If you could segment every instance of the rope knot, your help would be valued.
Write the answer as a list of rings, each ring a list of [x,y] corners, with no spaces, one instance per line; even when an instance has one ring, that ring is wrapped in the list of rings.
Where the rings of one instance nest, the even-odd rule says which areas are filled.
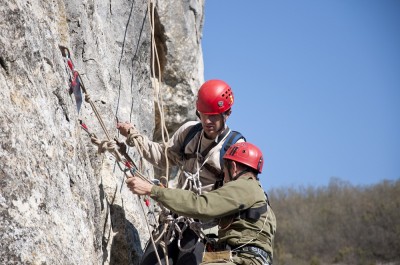
[[[131,146],[135,146],[137,149],[141,157],[142,156],[143,158],[143,151],[149,152],[148,151],[145,146],[145,141],[143,135],[142,135],[135,130],[130,129],[129,135],[127,136],[126,143]]]
[[[96,145],[98,146],[98,154],[101,154],[106,152],[107,151],[111,153],[116,157],[117,161],[123,161],[123,158],[120,152],[119,151],[119,147],[117,143],[113,140],[110,141],[106,140],[101,141],[97,138],[93,136],[91,138],[91,142]]]

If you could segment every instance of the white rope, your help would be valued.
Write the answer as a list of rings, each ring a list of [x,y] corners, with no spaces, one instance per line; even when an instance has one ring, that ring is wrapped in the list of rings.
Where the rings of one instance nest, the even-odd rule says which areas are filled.
[[[142,135],[135,130],[133,131],[135,132],[129,132],[129,144],[135,146],[137,150],[139,153],[140,157],[143,157],[143,151],[148,152],[149,152],[148,149],[144,143],[144,139],[143,135]]]
[[[151,32],[151,45],[152,63],[151,63],[153,78],[151,79],[153,88],[154,88],[156,101],[160,116],[160,124],[162,141],[164,145],[165,149],[164,150],[164,154],[166,162],[166,168],[165,166],[166,174],[166,186],[168,186],[169,172],[168,147],[168,143],[170,139],[169,137],[168,130],[165,123],[165,118],[163,101],[162,94],[160,87],[162,83],[161,78],[162,73],[161,72],[160,60],[156,45],[155,38],[155,5],[153,0],[148,0],[148,9],[150,22]],[[157,81],[156,83],[155,75],[156,71],[155,63],[157,63],[157,67],[158,75]]]

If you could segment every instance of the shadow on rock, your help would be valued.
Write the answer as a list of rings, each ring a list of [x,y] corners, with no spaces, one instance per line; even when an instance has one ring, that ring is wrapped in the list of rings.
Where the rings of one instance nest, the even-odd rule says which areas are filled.
[[[110,256],[110,265],[121,265],[125,264],[134,265],[138,265],[143,252],[141,248],[140,237],[137,230],[132,223],[127,220],[126,221],[124,209],[118,205],[110,205],[110,210],[111,222],[112,228],[114,235],[111,247]]]

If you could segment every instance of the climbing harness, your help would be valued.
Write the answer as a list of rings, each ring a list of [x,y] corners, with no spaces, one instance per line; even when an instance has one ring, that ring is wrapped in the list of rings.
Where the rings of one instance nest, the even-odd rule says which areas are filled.
[[[244,246],[244,247],[234,250],[238,253],[245,253],[253,255],[261,260],[263,265],[268,265],[272,264],[272,258],[270,253],[265,251],[262,249],[257,247],[251,246]]]

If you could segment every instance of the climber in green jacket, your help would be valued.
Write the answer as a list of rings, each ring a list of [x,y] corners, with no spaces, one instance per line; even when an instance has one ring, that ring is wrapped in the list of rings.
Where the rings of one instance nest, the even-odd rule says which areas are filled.
[[[206,219],[215,218],[219,219],[218,242],[207,246],[203,259],[203,264],[272,264],[273,248],[273,241],[276,230],[276,221],[275,216],[269,204],[268,198],[259,183],[258,174],[262,172],[263,162],[263,157],[259,148],[249,142],[243,142],[232,145],[223,156],[226,164],[224,168],[224,185],[220,188],[201,195],[188,190],[170,189],[153,185],[137,177],[131,177],[126,180],[127,185],[134,194],[143,195],[149,195],[155,200],[174,212],[181,215],[198,219]]]

